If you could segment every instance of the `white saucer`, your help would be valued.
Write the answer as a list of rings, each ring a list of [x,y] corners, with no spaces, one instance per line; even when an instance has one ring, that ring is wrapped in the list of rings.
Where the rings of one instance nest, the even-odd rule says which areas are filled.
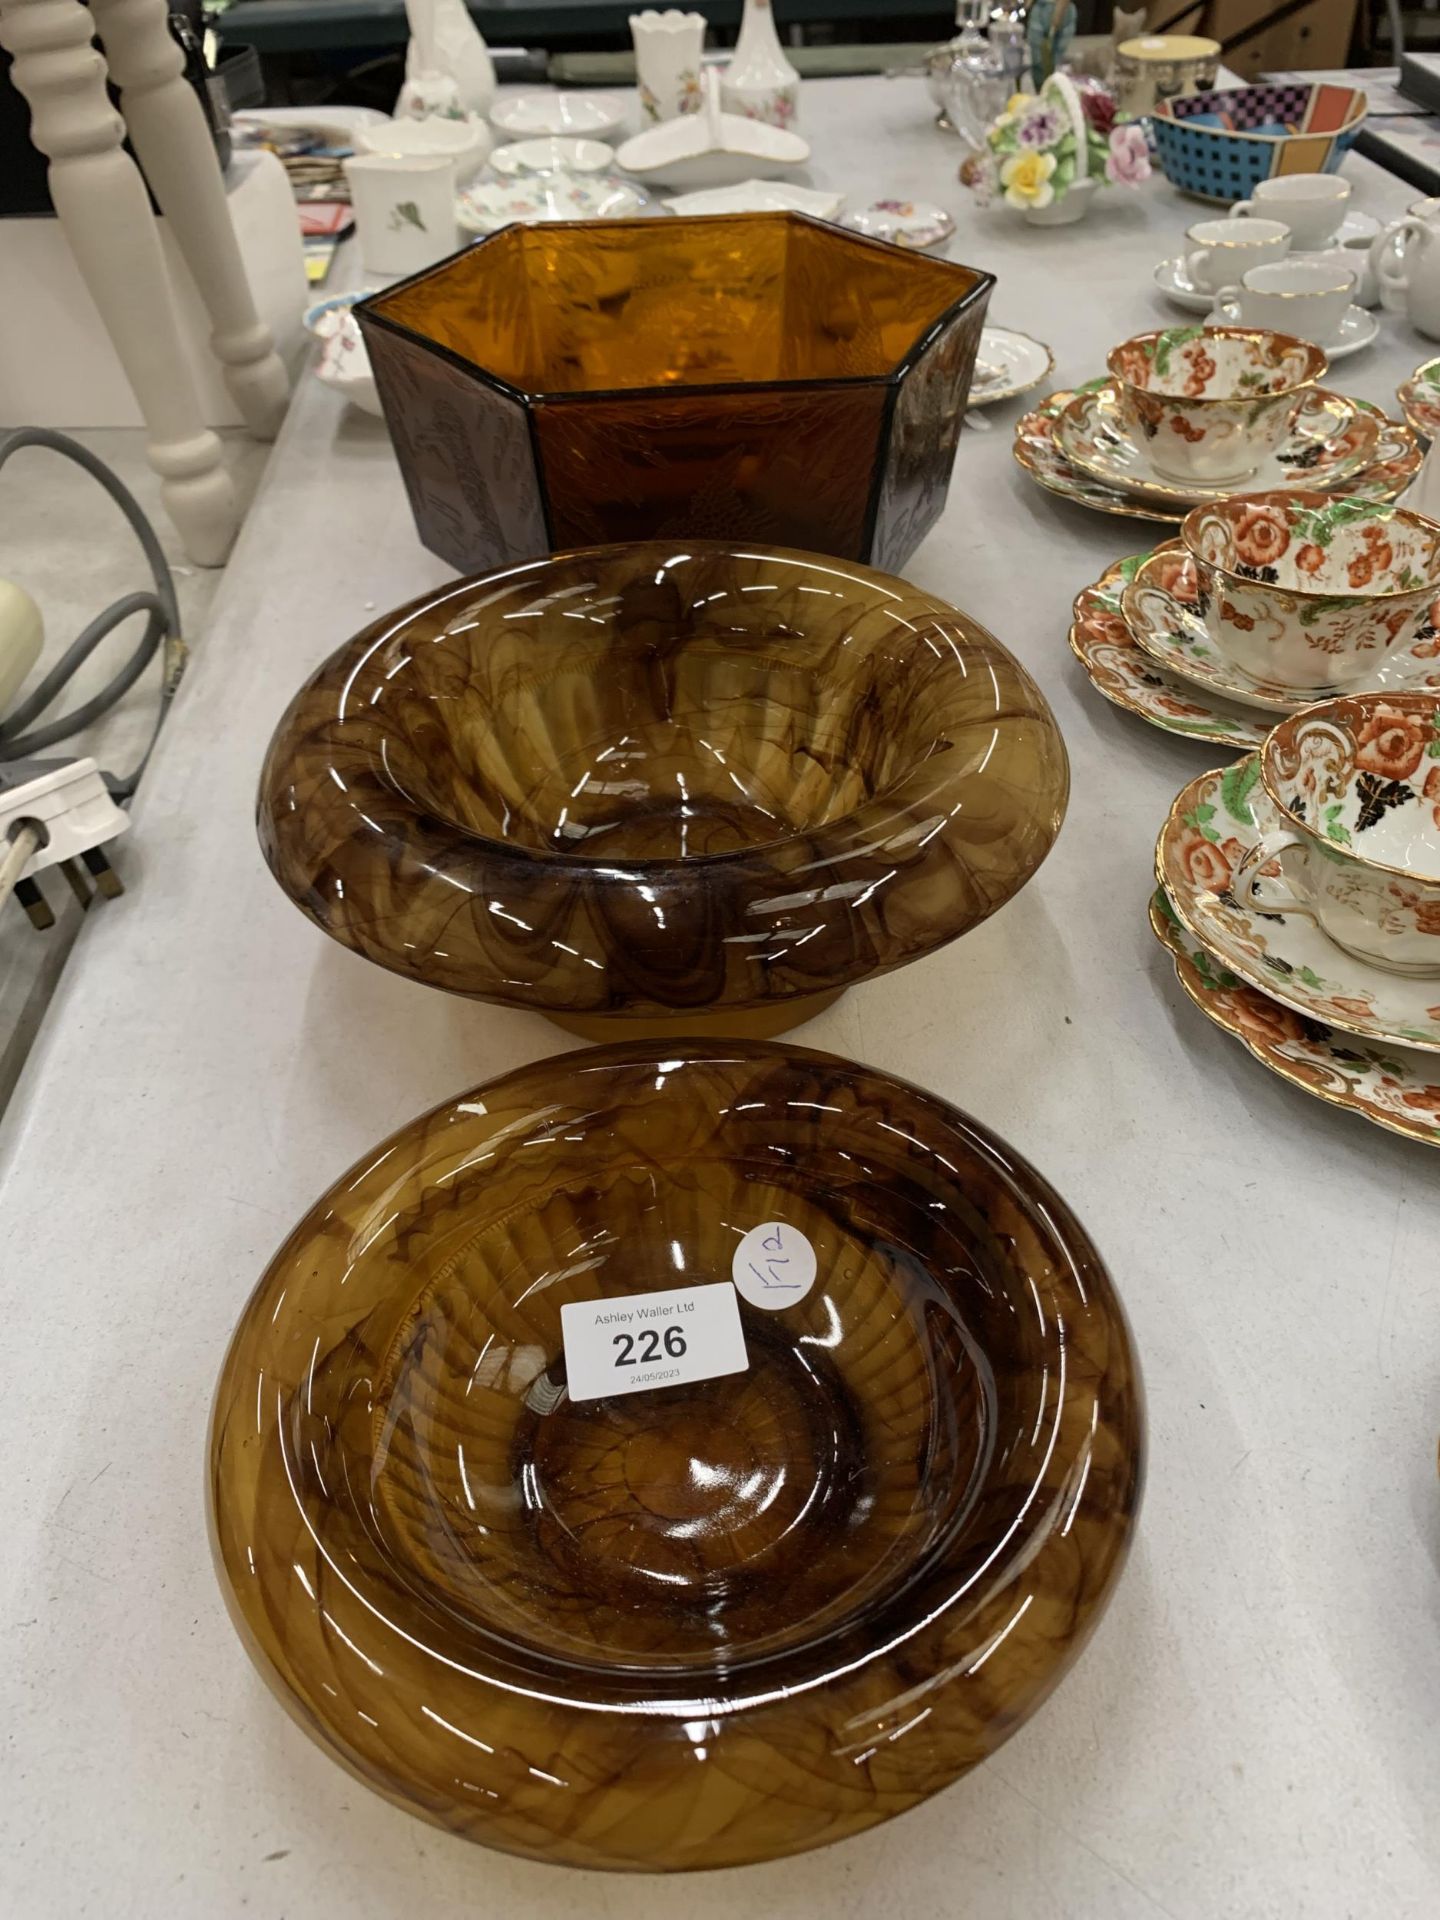
[[[517,141],[538,136],[552,136],[603,138],[624,123],[628,101],[622,95],[558,92],[526,94],[496,101],[490,112],[491,124]]]
[[[613,165],[615,156],[611,146],[594,139],[558,136],[542,136],[497,147],[489,154],[489,165],[495,174],[508,179],[535,174],[559,171],[571,174],[589,174],[603,172]]]
[[[967,402],[968,408],[982,407],[1015,397],[1032,389],[1047,377],[1054,367],[1054,355],[1047,346],[1018,331],[987,326],[982,331],[974,375]],[[988,380],[982,379],[982,374],[991,374]]]
[[[1346,311],[1338,335],[1334,341],[1320,343],[1329,360],[1333,362],[1359,351],[1373,342],[1379,333],[1379,321],[1377,315],[1353,303]]]
[[[1209,313],[1217,296],[1197,288],[1185,270],[1185,259],[1183,255],[1162,261],[1154,270],[1153,279],[1160,291],[1176,304],[1188,311]]]
[[[1357,242],[1363,239],[1372,239],[1380,230],[1380,223],[1374,215],[1357,210],[1348,212],[1337,233],[1327,244],[1331,248],[1345,245],[1353,241]]]
[[[668,198],[665,203],[673,213],[683,216],[772,211],[797,211],[822,220],[832,220],[842,206],[844,197],[842,193],[796,186],[787,182],[749,179],[730,186],[705,189]]]

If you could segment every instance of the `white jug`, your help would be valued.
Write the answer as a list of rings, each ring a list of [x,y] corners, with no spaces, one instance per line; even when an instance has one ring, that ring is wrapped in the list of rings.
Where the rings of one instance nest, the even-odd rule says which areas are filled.
[[[1373,243],[1371,254],[1379,281],[1382,300],[1387,309],[1405,312],[1414,328],[1431,338],[1440,339],[1440,220],[1425,220],[1410,214],[1386,227]]]

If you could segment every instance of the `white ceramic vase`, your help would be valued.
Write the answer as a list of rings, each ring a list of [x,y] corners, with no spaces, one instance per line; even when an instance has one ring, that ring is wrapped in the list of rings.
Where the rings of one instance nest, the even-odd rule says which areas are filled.
[[[721,101],[724,111],[784,128],[795,126],[798,109],[799,76],[781,48],[770,0],[746,0],[734,56],[722,76]]]
[[[699,111],[702,102],[701,63],[706,24],[703,14],[670,8],[662,12],[650,8],[628,18],[636,56],[637,85],[643,117],[649,125]]]
[[[456,251],[458,240],[454,161],[444,156],[418,155],[358,154],[342,163],[350,189],[363,268],[369,274],[392,277],[417,272]]]
[[[489,51],[463,0],[405,0],[410,31],[405,80],[395,111],[397,117],[425,118],[431,116],[486,119],[496,93],[496,77]]]

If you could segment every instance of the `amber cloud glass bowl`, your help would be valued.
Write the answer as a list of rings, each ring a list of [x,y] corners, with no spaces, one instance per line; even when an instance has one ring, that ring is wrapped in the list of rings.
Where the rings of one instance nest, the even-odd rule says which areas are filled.
[[[568,547],[665,537],[727,538],[796,546],[894,568],[903,565],[943,506],[993,276],[890,246],[796,213],[514,225],[355,308],[423,542],[461,572],[474,572]]]
[[[1121,1569],[1141,1490],[1142,1396],[1124,1317],[1101,1260],[1062,1200],[1000,1140],[941,1100],[867,1068],[799,1048],[708,1044],[590,1050],[531,1065],[436,1109],[374,1150],[327,1192],[283,1244],[245,1309],[224,1364],[214,1409],[208,1490],[218,1572],[234,1621],[261,1671],[303,1728],[363,1780],[424,1819],[500,1849],[559,1864],[622,1869],[709,1868],[786,1855],[852,1834],[910,1808],[984,1759],[1041,1703],[1085,1642]],[[565,1307],[714,1286],[744,1339],[735,1370],[687,1383],[571,1399]],[[814,1283],[772,1308],[729,1286],[738,1247],[756,1226],[813,1249]]]
[[[577,1021],[721,1019],[763,1036],[809,1016],[817,998],[932,951],[1000,907],[1038,867],[1058,831],[1068,788],[1064,746],[1040,692],[993,637],[946,604],[869,568],[780,551],[669,543],[572,553],[452,586],[384,617],[335,654],[297,696],[279,724],[262,773],[258,823],[264,854],[285,891],[324,931],[373,961],[428,984]]]

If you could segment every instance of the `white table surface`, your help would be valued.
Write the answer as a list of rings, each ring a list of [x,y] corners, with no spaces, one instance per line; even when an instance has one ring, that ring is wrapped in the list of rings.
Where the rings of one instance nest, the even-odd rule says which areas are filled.
[[[352,1781],[287,1720],[251,1668],[227,1621],[211,1569],[201,1503],[207,1411],[227,1335],[258,1273],[298,1213],[368,1145],[442,1096],[567,1044],[539,1018],[425,992],[345,953],[300,918],[262,867],[251,819],[258,764],[273,723],[302,675],[371,616],[448,575],[418,544],[384,432],[310,382],[293,411],[122,849],[128,894],[90,916],[0,1140],[0,1370],[0,1914],[17,1919],[506,1915],[561,1920],[832,1916],[963,1915],[972,1920],[1428,1916],[1440,1912],[1440,1156],[1310,1100],[1261,1068],[1186,1002],[1146,926],[1152,842],[1173,793],[1221,754],[1157,734],[1093,693],[1065,645],[1070,598],[1115,555],[1151,544],[1143,527],[1051,500],[1010,461],[1010,405],[962,439],[947,511],[907,571],[993,629],[1039,678],[1073,756],[1073,800],[1060,842],[1035,881],[997,918],[939,955],[851,994],[797,1037],[918,1080],[994,1125],[1060,1187],[1100,1244],[1128,1306],[1148,1383],[1150,1480],[1134,1553],[1096,1638],[1056,1695],[986,1767],[902,1820],[816,1855],[680,1884],[556,1871],[476,1849],[401,1814]],[[961,221],[953,255],[999,273],[990,315],[1054,343],[1059,381],[1093,376],[1113,341],[1175,317],[1150,286],[1149,268],[1205,210],[1158,183],[1136,197],[1112,190],[1083,226],[1042,233],[973,206],[954,180],[957,146],[929,126],[919,83],[807,82],[801,108],[819,184],[941,199]],[[1379,402],[1431,347],[1390,315],[1380,344],[1336,370],[1337,385]],[[1356,204],[1388,217],[1414,192],[1352,157]]]

